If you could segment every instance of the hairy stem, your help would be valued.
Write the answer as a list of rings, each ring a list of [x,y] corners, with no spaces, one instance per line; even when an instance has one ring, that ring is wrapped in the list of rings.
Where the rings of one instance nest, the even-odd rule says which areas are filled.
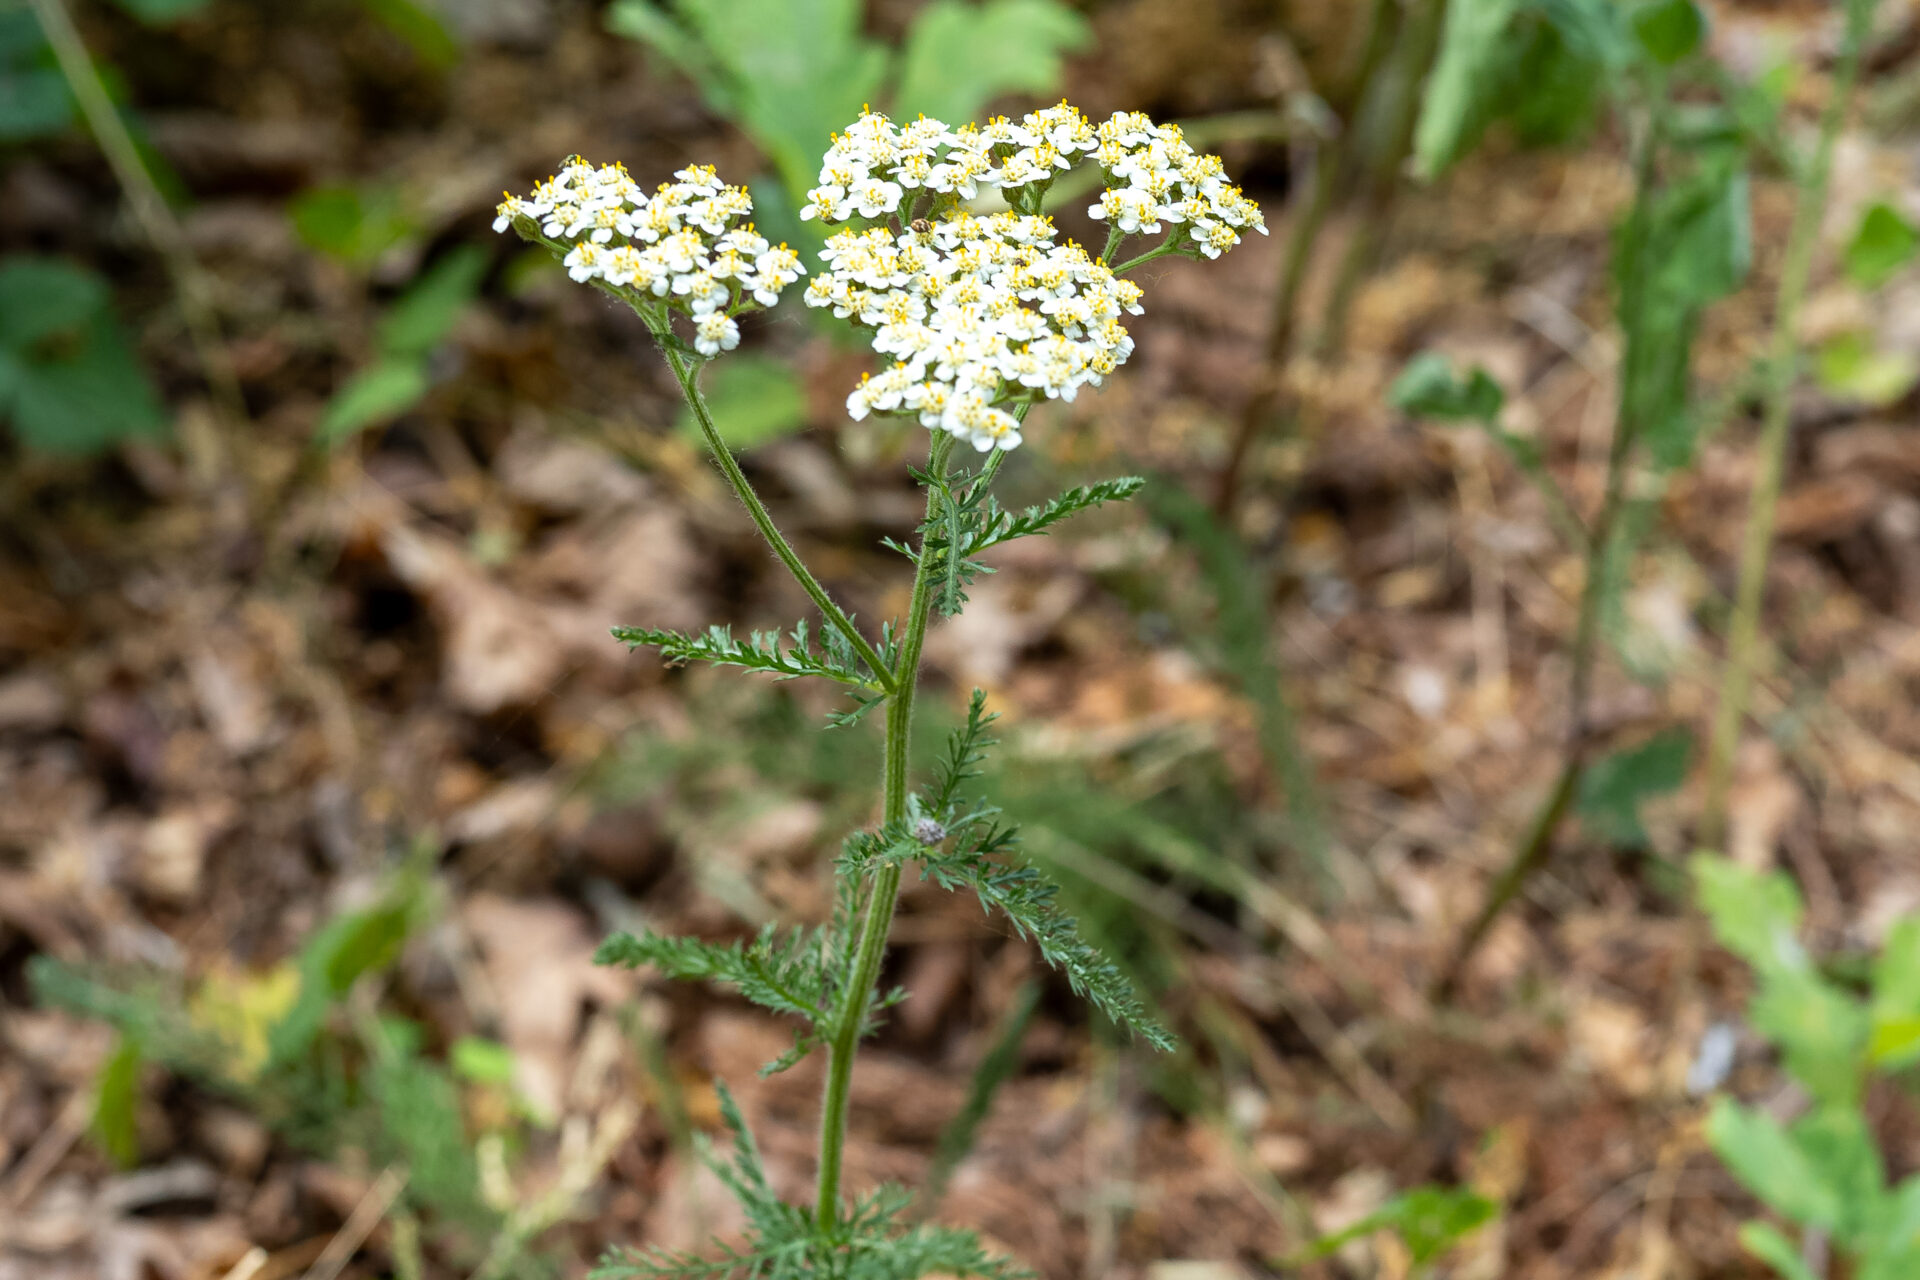
[[[1759,467],[1754,480],[1742,548],[1736,600],[1730,627],[1728,654],[1713,725],[1706,777],[1706,792],[1698,835],[1700,845],[1716,849],[1724,836],[1731,774],[1757,657],[1759,620],[1791,420],[1790,399],[1796,371],[1796,324],[1825,207],[1832,152],[1850,98],[1876,0],[1848,0],[1845,34],[1810,173],[1800,188],[1779,284],[1765,388],[1765,413],[1759,445]]]
[[[884,956],[900,885],[902,866],[894,861],[878,870],[869,889],[852,968],[844,991],[839,1019],[828,1047],[829,1061],[822,1108],[816,1222],[823,1232],[837,1225],[852,1068],[865,1018]],[[883,776],[883,825],[904,821],[908,807],[909,736],[923,643],[931,614],[934,558],[922,546],[886,712]],[[936,482],[944,477],[955,439],[943,433],[935,435],[927,471]],[[928,485],[927,520],[939,515],[940,492],[936,484]]]
[[[831,625],[841,632],[881,685],[890,692],[898,692],[896,675],[803,563],[777,527],[717,429],[706,401],[697,384],[697,365],[670,341],[662,341],[661,347],[715,459],[767,543]]]
[[[1112,268],[1115,275],[1123,275],[1130,271],[1157,259],[1179,253],[1183,246],[1180,236],[1180,228],[1176,225],[1165,240],[1160,245],[1133,258],[1118,266]]]

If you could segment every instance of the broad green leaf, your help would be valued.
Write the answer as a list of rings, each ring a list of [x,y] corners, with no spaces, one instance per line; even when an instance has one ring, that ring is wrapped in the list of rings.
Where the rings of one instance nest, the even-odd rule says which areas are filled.
[[[426,66],[438,70],[450,68],[459,61],[461,50],[459,43],[439,16],[430,8],[414,0],[360,0],[365,9],[405,43]]]
[[[363,430],[392,420],[417,405],[428,389],[429,381],[424,361],[402,358],[381,361],[357,373],[339,390],[328,404],[316,427],[316,439],[325,446],[334,446]]]
[[[122,1034],[113,1052],[102,1065],[96,1084],[91,1128],[96,1140],[117,1165],[124,1169],[133,1167],[140,1159],[136,1121],[139,1077],[143,1057],[137,1042]]]
[[[389,309],[377,328],[379,345],[392,358],[425,354],[438,344],[473,299],[487,267],[487,254],[477,246],[463,244],[444,255],[422,274]]]
[[[1718,855],[1695,855],[1690,865],[1701,902],[1720,944],[1764,974],[1779,970],[1804,971],[1809,962],[1797,936],[1803,910],[1800,895],[1789,878],[1778,872],[1758,874]]]
[[[73,104],[63,77],[56,67],[0,64],[0,143],[19,141],[59,133],[73,121]],[[0,20],[23,18],[30,24],[32,16],[24,14],[0,15]]]
[[[648,45],[694,80],[716,112],[730,116],[735,114],[733,88],[723,69],[716,66],[697,36],[667,11],[651,0],[616,0],[607,11],[606,26],[613,33]]]
[[[1836,396],[1872,407],[1886,407],[1904,398],[1920,377],[1920,360],[1908,351],[1884,351],[1878,348],[1871,334],[1857,331],[1842,334],[1830,340],[1818,350],[1815,366],[1816,380],[1823,389]]]
[[[269,1061],[283,1065],[305,1053],[320,1032],[330,1007],[346,994],[360,977],[393,964],[412,927],[417,905],[413,891],[406,889],[371,907],[335,918],[305,944],[298,957],[299,986],[296,1001],[268,1033]]]
[[[1434,1260],[1460,1240],[1493,1218],[1499,1209],[1494,1201],[1467,1190],[1436,1187],[1420,1187],[1396,1199],[1392,1225],[1407,1247],[1416,1268]]]
[[[1709,1144],[1738,1182],[1783,1217],[1803,1226],[1833,1229],[1843,1216],[1836,1189],[1822,1182],[1804,1153],[1772,1117],[1722,1097],[1714,1101],[1705,1127]]]
[[[310,188],[294,199],[288,211],[297,236],[309,247],[358,267],[368,266],[387,250],[417,232],[416,223],[405,213],[400,192],[392,187],[357,187],[339,185]]]
[[[18,438],[30,448],[56,453],[88,454],[124,439],[160,434],[167,425],[160,403],[112,311],[106,284],[99,277],[57,259],[17,257],[0,261],[0,416],[9,419]]]
[[[1871,1010],[1872,1026],[1869,1052],[1875,1066],[1884,1070],[1898,1070],[1920,1061],[1920,917],[1907,917],[1894,925],[1875,964]]]
[[[1654,207],[1652,240],[1657,251],[1652,256],[1656,294],[1679,304],[1702,305],[1722,298],[1739,288],[1751,268],[1752,254],[1749,181],[1746,170],[1717,161],[1663,195]]]
[[[1410,415],[1447,420],[1472,420],[1493,424],[1504,405],[1504,392],[1496,381],[1483,369],[1477,366],[1463,379],[1457,379],[1446,357],[1434,352],[1424,352],[1412,358],[1388,390],[1389,403]]]
[[[1689,407],[1690,355],[1702,307],[1739,287],[1752,261],[1747,177],[1735,162],[1736,152],[1705,159],[1694,173],[1649,197],[1641,235],[1634,235],[1638,223],[1631,215],[1621,229],[1613,264],[1621,324],[1627,335],[1620,414],[1637,427],[1659,467],[1671,471],[1687,465],[1695,447],[1699,418]]]
[[[1664,66],[1674,65],[1698,48],[1706,33],[1706,17],[1692,0],[1650,0],[1635,9],[1630,16],[1630,26],[1641,48],[1656,62]]]
[[[921,112],[956,125],[975,119],[990,100],[1008,93],[1047,95],[1061,82],[1063,53],[1082,49],[1091,42],[1091,29],[1086,19],[1057,0],[936,0],[920,11],[907,36],[898,83],[890,105],[903,120]]]
[[[1883,201],[1869,206],[1845,252],[1845,268],[1850,278],[1864,287],[1877,287],[1911,261],[1920,243],[1920,232],[1893,206]]]
[[[361,976],[387,968],[397,959],[409,933],[415,913],[411,894],[402,894],[369,908],[344,916],[328,925],[302,952],[303,971],[322,975],[328,994],[336,998],[345,995]]]
[[[1392,1230],[1405,1243],[1416,1268],[1439,1257],[1446,1249],[1492,1218],[1499,1208],[1494,1202],[1468,1190],[1426,1186],[1399,1195],[1378,1210],[1339,1231],[1313,1241],[1299,1261],[1327,1257],[1346,1244],[1384,1230]]]
[[[1572,141],[1586,132],[1598,118],[1611,73],[1612,28],[1606,24],[1611,14],[1590,20],[1581,4],[1542,4],[1543,14],[1527,14],[1508,36],[1508,83],[1502,90],[1501,109],[1522,142],[1532,145],[1552,145]]]
[[[1836,1234],[1843,1244],[1857,1248],[1870,1227],[1884,1220],[1888,1197],[1885,1171],[1881,1155],[1862,1111],[1856,1106],[1822,1106],[1794,1123],[1790,1134],[1823,1184],[1836,1191],[1841,1215]]]
[[[449,1062],[455,1074],[474,1083],[501,1086],[511,1083],[515,1068],[515,1059],[511,1050],[499,1042],[473,1036],[462,1036],[453,1043],[449,1052]]]
[[[884,47],[863,37],[861,0],[680,0],[672,7],[728,79],[736,98],[739,121],[768,156],[791,194],[813,187],[820,158],[833,133],[845,127],[868,104],[879,106],[888,56]]]
[[[1504,78],[1505,36],[1521,0],[1455,0],[1446,7],[1440,50],[1427,81],[1414,141],[1416,171],[1429,180],[1444,171],[1475,141],[1490,109],[1490,99]]]
[[[1913,1174],[1898,1185],[1887,1199],[1884,1215],[1866,1252],[1867,1257],[1857,1276],[1857,1280],[1909,1280],[1920,1273],[1920,1174]]]
[[[109,304],[108,284],[99,275],[60,259],[17,255],[0,261],[0,347],[24,350],[60,335],[72,335]]]
[[[1739,1240],[1747,1251],[1769,1265],[1785,1280],[1819,1280],[1802,1259],[1798,1250],[1770,1224],[1753,1220],[1742,1225],[1738,1233]]]
[[[1750,1006],[1749,1015],[1754,1027],[1780,1046],[1787,1069],[1815,1096],[1825,1102],[1844,1106],[1857,1103],[1863,1081],[1870,1023],[1863,1005],[1810,970],[1763,972],[1760,988]]]
[[[1624,848],[1645,848],[1649,840],[1640,818],[1641,804],[1654,797],[1673,792],[1684,782],[1693,745],[1692,736],[1682,728],[1662,732],[1641,745],[1604,756],[1587,769],[1582,778],[1576,809],[1583,821],[1598,837]]]
[[[37,64],[54,65],[52,52],[32,11],[25,4],[0,8],[0,67],[7,67]]]
[[[759,354],[735,352],[726,359],[713,362],[703,373],[703,390],[722,439],[734,450],[748,449],[796,433],[806,425],[807,407],[803,387],[785,362]],[[678,429],[695,440],[701,439],[699,428],[690,411],[683,411]]]

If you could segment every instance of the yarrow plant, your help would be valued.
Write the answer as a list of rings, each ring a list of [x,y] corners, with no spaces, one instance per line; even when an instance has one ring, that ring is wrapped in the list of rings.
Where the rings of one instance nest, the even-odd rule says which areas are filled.
[[[1140,489],[1134,476],[1076,488],[1018,513],[1002,509],[989,492],[1033,405],[1100,385],[1134,350],[1121,317],[1142,313],[1142,289],[1125,275],[1165,255],[1212,259],[1264,225],[1259,208],[1227,182],[1219,157],[1195,154],[1174,127],[1122,112],[1097,125],[1065,102],[1021,117],[955,127],[924,117],[902,125],[869,110],[833,138],[801,217],[834,224],[804,299],[863,329],[887,364],[848,395],[848,414],[912,416],[933,433],[926,466],[912,473],[928,494],[917,545],[888,541],[915,566],[908,613],[870,638],[822,586],[777,528],[722,438],[698,381],[702,365],[739,345],[739,316],[770,306],[808,270],[797,253],[754,232],[750,196],[704,167],[686,168],[648,194],[619,165],[596,166],[574,157],[526,196],[507,196],[495,225],[549,248],[572,275],[632,307],[658,343],[716,460],[766,541],[820,611],[824,625],[736,637],[723,625],[697,633],[618,627],[619,640],[658,648],[670,662],[702,661],[841,683],[853,699],[831,722],[845,727],[884,707],[882,802],[878,825],[852,835],[836,865],[837,908],[826,925],[724,945],[646,933],[610,937],[599,960],[717,982],[796,1022],[793,1047],[765,1070],[784,1070],[819,1049],[827,1059],[814,1204],[788,1204],[770,1188],[740,1111],[721,1088],[735,1154],[716,1167],[747,1212],[747,1239],[708,1259],[647,1249],[616,1252],[596,1277],[710,1276],[908,1280],[928,1274],[1003,1276],[1017,1269],[984,1251],[972,1233],[906,1221],[911,1196],[892,1188],[849,1200],[840,1188],[851,1075],[858,1044],[902,993],[876,991],[905,867],[1004,914],[1080,995],[1160,1049],[1172,1046],[1116,966],[1085,941],[1046,880],[1014,857],[1015,834],[995,809],[964,794],[993,740],[981,690],[926,788],[911,788],[907,741],[930,618],[960,612],[984,551]],[[1100,254],[1061,238],[1042,206],[1053,181],[1082,161],[1099,166],[1106,190],[1088,212],[1109,230]],[[951,456],[962,441],[985,457],[976,471],[954,468]],[[1165,233],[1159,244],[1115,264],[1127,239]],[[975,210],[998,191],[1009,209]]]

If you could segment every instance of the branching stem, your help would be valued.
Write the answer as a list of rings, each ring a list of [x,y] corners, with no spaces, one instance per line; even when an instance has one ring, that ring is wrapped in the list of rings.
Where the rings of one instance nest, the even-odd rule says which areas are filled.
[[[889,693],[897,692],[899,687],[895,673],[816,579],[778,529],[719,432],[706,401],[697,384],[698,366],[670,342],[662,341],[661,348],[706,441],[722,471],[767,543],[821,612],[826,621],[840,631]]]

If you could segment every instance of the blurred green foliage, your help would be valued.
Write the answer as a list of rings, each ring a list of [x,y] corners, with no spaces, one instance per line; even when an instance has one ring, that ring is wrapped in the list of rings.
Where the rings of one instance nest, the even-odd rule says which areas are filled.
[[[741,351],[704,369],[701,383],[724,441],[734,450],[743,450],[793,434],[806,424],[807,409],[804,388],[788,362],[751,351]],[[679,423],[679,432],[697,444],[701,431],[690,410],[683,410]]]
[[[796,219],[800,195],[815,185],[819,157],[830,138],[869,105],[903,118],[922,112],[958,124],[974,118],[997,95],[1051,93],[1060,81],[1062,54],[1086,46],[1091,36],[1086,20],[1058,0],[934,0],[918,12],[897,53],[862,34],[862,0],[616,0],[606,19],[611,30],[644,43],[694,80],[711,109],[735,121],[766,155],[785,193],[755,191],[762,230],[797,243],[817,241],[818,229]]]
[[[1848,275],[1856,283],[1868,288],[1879,287],[1911,261],[1920,245],[1920,233],[1901,212],[1885,201],[1879,201],[1869,206],[1845,251],[1844,263]]]
[[[1457,378],[1445,357],[1433,352],[1424,352],[1412,359],[1389,388],[1388,399],[1391,405],[1411,415],[1451,421],[1469,421],[1491,424],[1496,423],[1505,401],[1503,389],[1484,369],[1476,366],[1463,378]]]
[[[1495,1202],[1466,1189],[1421,1187],[1394,1197],[1386,1205],[1342,1230],[1320,1238],[1304,1254],[1301,1261],[1327,1257],[1349,1243],[1382,1232],[1392,1232],[1406,1247],[1415,1277],[1429,1275],[1429,1268],[1444,1256],[1447,1251],[1494,1218],[1500,1208]]]
[[[1749,1012],[1751,1022],[1781,1053],[1787,1070],[1805,1091],[1810,1103],[1798,1118],[1783,1120],[1774,1110],[1716,1098],[1706,1123],[1707,1140],[1735,1178],[1777,1215],[1806,1233],[1821,1232],[1849,1260],[1856,1280],[1900,1280],[1920,1273],[1920,1173],[1889,1186],[1886,1165],[1863,1103],[1872,1078],[1920,1064],[1920,916],[1894,924],[1873,964],[1864,996],[1826,974],[1798,937],[1804,912],[1798,892],[1784,874],[1753,872],[1725,858],[1702,855],[1692,865],[1700,903],[1722,945],[1752,966],[1757,987]],[[1787,1280],[1813,1280],[1802,1249],[1771,1224],[1755,1220],[1741,1228],[1742,1243]]]
[[[0,10],[0,143],[15,142],[61,132],[73,121],[74,107],[66,83],[32,13],[24,9]]]
[[[483,1195],[472,1116],[526,1115],[525,1109],[468,1108],[469,1090],[509,1088],[515,1064],[505,1046],[472,1036],[455,1041],[444,1058],[433,1055],[424,1026],[353,998],[356,985],[387,974],[434,912],[429,884],[405,873],[373,904],[332,918],[288,961],[260,973],[213,972],[190,987],[151,973],[75,969],[43,956],[31,962],[29,976],[40,1003],[105,1022],[120,1036],[96,1081],[93,1133],[105,1151],[124,1166],[138,1163],[141,1080],[149,1070],[161,1070],[239,1103],[295,1148],[332,1158],[356,1150],[375,1168],[393,1167],[406,1174],[402,1208],[417,1215],[438,1251],[470,1267],[508,1229],[509,1212]],[[548,1259],[522,1258],[528,1276],[554,1274]],[[513,1130],[489,1130],[517,1140]]]
[[[331,184],[309,188],[292,201],[287,212],[296,234],[308,247],[362,271],[372,266],[385,252],[420,234],[418,222],[406,209],[403,193],[397,187],[380,184],[355,185]]]
[[[440,256],[389,308],[376,329],[374,360],[351,376],[329,402],[315,428],[317,443],[333,448],[362,431],[391,421],[416,407],[432,386],[429,358],[475,298],[488,265],[487,253],[477,246],[461,245]]]
[[[1694,746],[1692,735],[1683,728],[1664,730],[1640,745],[1615,751],[1594,761],[1582,775],[1574,810],[1594,835],[1616,847],[1626,849],[1645,849],[1650,842],[1641,817],[1642,806],[1649,800],[1676,791],[1685,781]]]
[[[166,426],[160,403],[114,313],[109,288],[98,274],[61,259],[22,255],[0,259],[0,412],[23,444],[48,453],[93,453],[124,439],[158,435]]]

